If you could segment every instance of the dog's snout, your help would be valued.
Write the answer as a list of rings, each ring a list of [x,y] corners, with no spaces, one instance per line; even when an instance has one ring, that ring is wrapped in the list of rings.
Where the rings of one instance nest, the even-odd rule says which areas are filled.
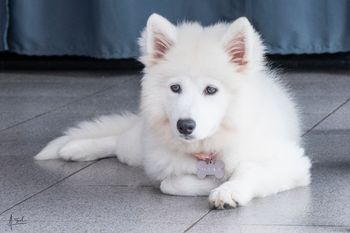
[[[196,126],[196,122],[194,120],[190,119],[181,119],[177,121],[177,128],[180,133],[184,135],[190,135],[194,130]]]

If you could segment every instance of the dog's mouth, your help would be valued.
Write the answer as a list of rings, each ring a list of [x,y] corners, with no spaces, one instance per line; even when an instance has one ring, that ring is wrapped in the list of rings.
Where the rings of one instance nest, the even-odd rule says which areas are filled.
[[[192,135],[186,135],[180,134],[179,137],[183,140],[188,142],[191,141],[195,140],[195,137]]]

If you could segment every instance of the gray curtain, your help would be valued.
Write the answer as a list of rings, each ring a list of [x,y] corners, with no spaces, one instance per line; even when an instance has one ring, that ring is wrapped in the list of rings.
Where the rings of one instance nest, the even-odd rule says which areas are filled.
[[[220,21],[231,21],[240,16],[247,16],[264,38],[269,54],[331,53],[350,51],[350,1],[344,0],[214,0],[91,0],[0,0],[0,49],[28,55],[81,55],[102,58],[129,58],[138,56],[137,39],[149,15],[154,12],[165,16],[175,23],[184,20],[197,20],[207,25]]]

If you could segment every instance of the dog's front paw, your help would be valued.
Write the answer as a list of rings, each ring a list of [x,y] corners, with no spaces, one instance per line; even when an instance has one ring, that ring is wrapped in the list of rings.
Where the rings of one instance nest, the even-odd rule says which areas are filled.
[[[244,205],[250,201],[252,197],[251,193],[248,188],[244,185],[239,185],[239,184],[235,182],[229,181],[214,189],[210,192],[209,199],[209,207],[213,209],[226,209],[235,208],[239,205]]]
[[[238,202],[234,199],[231,191],[227,189],[219,187],[210,192],[209,199],[209,206],[212,210],[213,208],[218,209],[223,209],[234,208],[238,206]]]

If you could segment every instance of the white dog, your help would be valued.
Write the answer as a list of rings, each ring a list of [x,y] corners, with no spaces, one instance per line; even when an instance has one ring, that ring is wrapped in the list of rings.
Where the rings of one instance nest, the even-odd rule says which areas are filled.
[[[91,122],[82,122],[77,127],[67,130],[64,135],[50,142],[34,159],[40,160],[61,158],[65,160],[84,161],[94,160],[115,154],[120,161],[131,166],[142,166],[147,174],[152,178],[160,181],[160,188],[163,193],[175,195],[209,195],[209,204],[211,208],[223,209],[247,204],[252,198],[265,196],[300,186],[307,186],[310,182],[310,170],[311,164],[300,145],[300,129],[295,106],[288,92],[275,75],[267,69],[264,60],[264,48],[260,38],[246,18],[239,18],[231,24],[220,23],[206,28],[197,23],[185,23],[175,26],[161,16],[154,14],[149,17],[140,41],[142,55],[139,59],[145,66],[142,82],[141,109],[138,115],[131,114],[108,116],[103,116]],[[219,163],[225,167],[215,166]]]

